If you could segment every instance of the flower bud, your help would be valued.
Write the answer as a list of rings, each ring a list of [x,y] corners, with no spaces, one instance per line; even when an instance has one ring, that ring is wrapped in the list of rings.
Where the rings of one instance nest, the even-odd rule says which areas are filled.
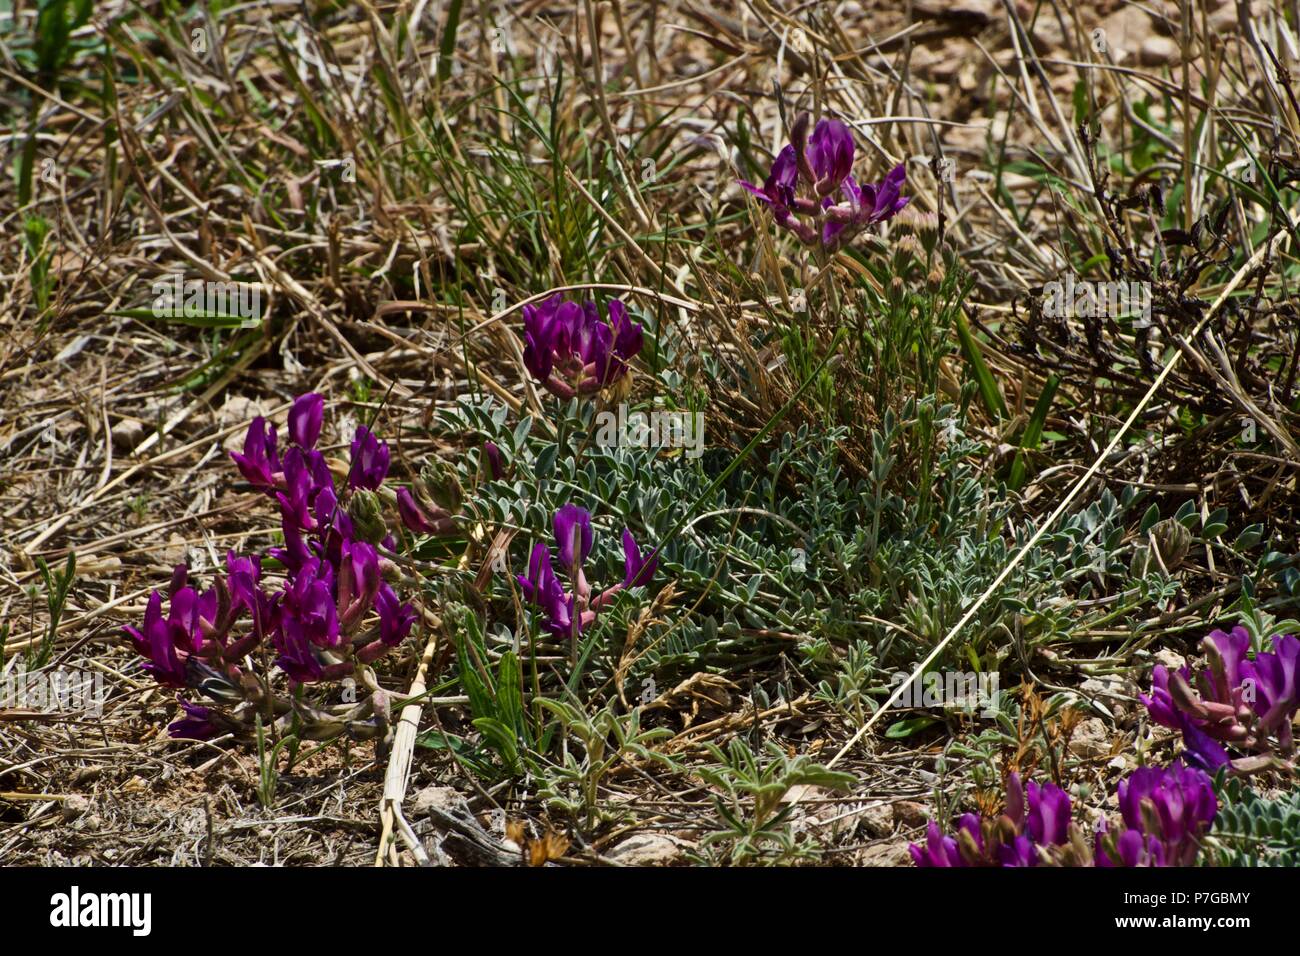
[[[387,529],[383,515],[383,506],[380,498],[374,491],[359,489],[352,495],[348,508],[348,513],[353,523],[356,537],[365,542],[373,544],[382,540],[387,533]]]
[[[426,499],[449,514],[455,515],[461,510],[463,496],[463,491],[453,467],[437,459],[433,459],[425,464],[420,473],[419,488]]]

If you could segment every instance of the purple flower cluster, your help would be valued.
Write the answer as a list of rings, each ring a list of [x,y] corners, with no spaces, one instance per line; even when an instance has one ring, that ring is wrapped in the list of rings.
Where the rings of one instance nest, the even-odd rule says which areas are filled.
[[[956,834],[948,837],[933,820],[928,824],[926,842],[908,846],[915,863],[919,867],[1033,866],[1039,864],[1110,867],[1139,867],[1188,866],[1193,864],[1203,839],[1218,811],[1211,780],[1203,771],[1176,763],[1168,769],[1139,768],[1118,784],[1117,795],[1125,827],[1113,833],[1103,819],[1090,854],[1078,826],[1071,823],[1071,803],[1067,794],[1052,783],[1040,787],[1032,781],[1022,790],[1018,774],[1008,776],[1005,812],[992,820],[968,812],[959,818]]]
[[[126,626],[124,631],[139,654],[148,659],[142,667],[164,686],[178,688],[194,686],[212,674],[201,662],[208,659],[237,659],[245,655],[264,638],[274,623],[275,606],[260,589],[260,559],[241,558],[231,552],[226,556],[227,576],[218,579],[215,587],[203,593],[188,585],[188,572],[183,564],[175,570],[170,588],[168,614],[163,616],[162,597],[157,590],[151,593],[141,628]],[[250,616],[245,635],[231,640],[231,632],[246,610]]]
[[[649,583],[657,568],[657,551],[644,556],[629,530],[625,529],[622,536],[625,570],[625,579],[593,597],[583,569],[583,564],[590,553],[594,540],[590,513],[571,503],[560,508],[554,516],[553,525],[558,563],[569,583],[569,590],[565,589],[553,567],[551,550],[546,542],[537,542],[530,553],[527,574],[516,576],[526,600],[541,610],[546,628],[558,636],[568,636],[576,644],[577,636],[594,621],[598,611],[609,603],[619,591]]]
[[[1193,865],[1205,834],[1215,818],[1218,807],[1211,780],[1204,772],[1176,761],[1170,768],[1139,768],[1118,784],[1117,795],[1126,828],[1114,835],[1104,823],[1096,833],[1094,855],[1097,867],[1156,867]]]
[[[1236,771],[1248,771],[1271,765],[1276,757],[1289,762],[1295,751],[1292,723],[1300,705],[1300,639],[1289,635],[1274,637],[1272,652],[1261,652],[1249,659],[1250,634],[1239,626],[1228,633],[1216,629],[1201,642],[1210,666],[1194,677],[1188,665],[1173,673],[1161,664],[1153,669],[1151,694],[1140,696],[1155,723],[1181,731],[1188,760],[1212,772],[1225,765]],[[1227,747],[1255,756],[1231,759]]]
[[[770,209],[777,224],[794,232],[807,245],[819,244],[827,253],[833,252],[867,227],[891,218],[906,206],[910,198],[899,195],[907,174],[902,163],[891,170],[880,183],[858,183],[851,174],[856,146],[847,125],[835,119],[821,119],[808,136],[809,115],[804,113],[797,118],[791,130],[791,143],[780,151],[762,188],[742,180],[739,184]],[[812,220],[807,223],[796,216]]]
[[[602,319],[594,302],[575,303],[564,299],[558,294],[539,303],[524,306],[525,345],[524,362],[528,371],[552,393],[564,399],[595,393],[612,384],[628,372],[630,360],[640,352],[643,344],[643,327],[631,320],[623,303],[616,299],[608,302],[608,319]]]
[[[143,667],[165,686],[180,688],[210,687],[213,682],[233,688],[245,686],[239,663],[268,637],[277,653],[276,664],[296,683],[344,678],[404,641],[417,617],[411,605],[400,601],[383,572],[392,565],[380,556],[376,543],[391,552],[396,544],[381,523],[355,521],[341,505],[330,466],[316,445],[321,432],[323,397],[313,393],[296,398],[288,417],[289,445],[279,454],[276,429],[260,416],[251,423],[242,452],[231,455],[246,480],[279,502],[284,546],[267,552],[286,568],[284,585],[270,596],[263,588],[261,558],[227,555],[226,572],[207,593],[188,587],[184,565],[173,575],[167,617],[163,616],[161,595],[155,591],[149,600],[142,629],[124,628],[137,651],[148,659]],[[346,482],[353,505],[380,489],[389,467],[389,448],[362,425],[356,430]],[[211,737],[221,729],[211,709],[185,703],[186,718],[168,728],[174,736]]]
[[[1068,795],[1054,784],[1039,785],[1032,781],[1023,789],[1018,774],[1012,773],[1008,779],[1005,812],[992,820],[972,813],[961,815],[955,836],[945,836],[936,822],[929,821],[925,845],[911,844],[908,849],[918,867],[1035,866],[1041,861],[1038,848],[1065,845],[1069,838],[1071,804]]]

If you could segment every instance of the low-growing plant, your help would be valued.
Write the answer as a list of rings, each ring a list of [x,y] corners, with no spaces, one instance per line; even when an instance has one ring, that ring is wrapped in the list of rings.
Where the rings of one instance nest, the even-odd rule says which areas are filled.
[[[713,799],[718,818],[717,828],[705,836],[703,846],[716,849],[721,860],[737,865],[786,863],[810,857],[816,849],[807,837],[796,833],[789,820],[797,805],[785,799],[795,787],[818,787],[837,792],[848,791],[856,780],[851,774],[827,769],[805,754],[791,754],[771,740],[757,753],[743,738],[733,737],[725,749],[711,742],[704,744],[713,763],[694,768],[694,772],[714,788]]]

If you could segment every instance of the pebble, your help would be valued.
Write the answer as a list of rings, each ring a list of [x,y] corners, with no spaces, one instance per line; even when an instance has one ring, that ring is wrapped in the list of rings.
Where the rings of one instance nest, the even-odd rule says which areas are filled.
[[[1179,60],[1179,46],[1173,39],[1163,36],[1150,36],[1143,41],[1139,49],[1139,62],[1143,65],[1152,66],[1170,64]]]
[[[668,866],[678,861],[690,844],[662,834],[654,833],[636,834],[622,842],[608,853],[610,859],[627,866]]]

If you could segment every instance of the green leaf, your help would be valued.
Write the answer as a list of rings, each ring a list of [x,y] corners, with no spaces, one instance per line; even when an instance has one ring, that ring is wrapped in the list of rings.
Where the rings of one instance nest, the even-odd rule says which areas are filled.
[[[935,717],[922,715],[901,720],[890,725],[885,732],[885,736],[890,739],[904,739],[939,722]]]
[[[982,400],[986,409],[995,419],[1004,420],[1009,417],[1006,405],[990,369],[984,359],[981,349],[970,328],[963,311],[959,309],[954,312],[954,319],[963,354],[978,384]]]
[[[1054,397],[1060,385],[1060,379],[1054,374],[1050,374],[1047,379],[1034,408],[1021,440],[1020,447],[1012,464],[1008,486],[1014,490],[1018,490],[1023,486],[1025,479],[1027,453],[1038,447],[1046,420]]]
[[[1144,515],[1139,526],[1139,533],[1146,534],[1160,519],[1160,510],[1158,504],[1152,504],[1147,510]]]

